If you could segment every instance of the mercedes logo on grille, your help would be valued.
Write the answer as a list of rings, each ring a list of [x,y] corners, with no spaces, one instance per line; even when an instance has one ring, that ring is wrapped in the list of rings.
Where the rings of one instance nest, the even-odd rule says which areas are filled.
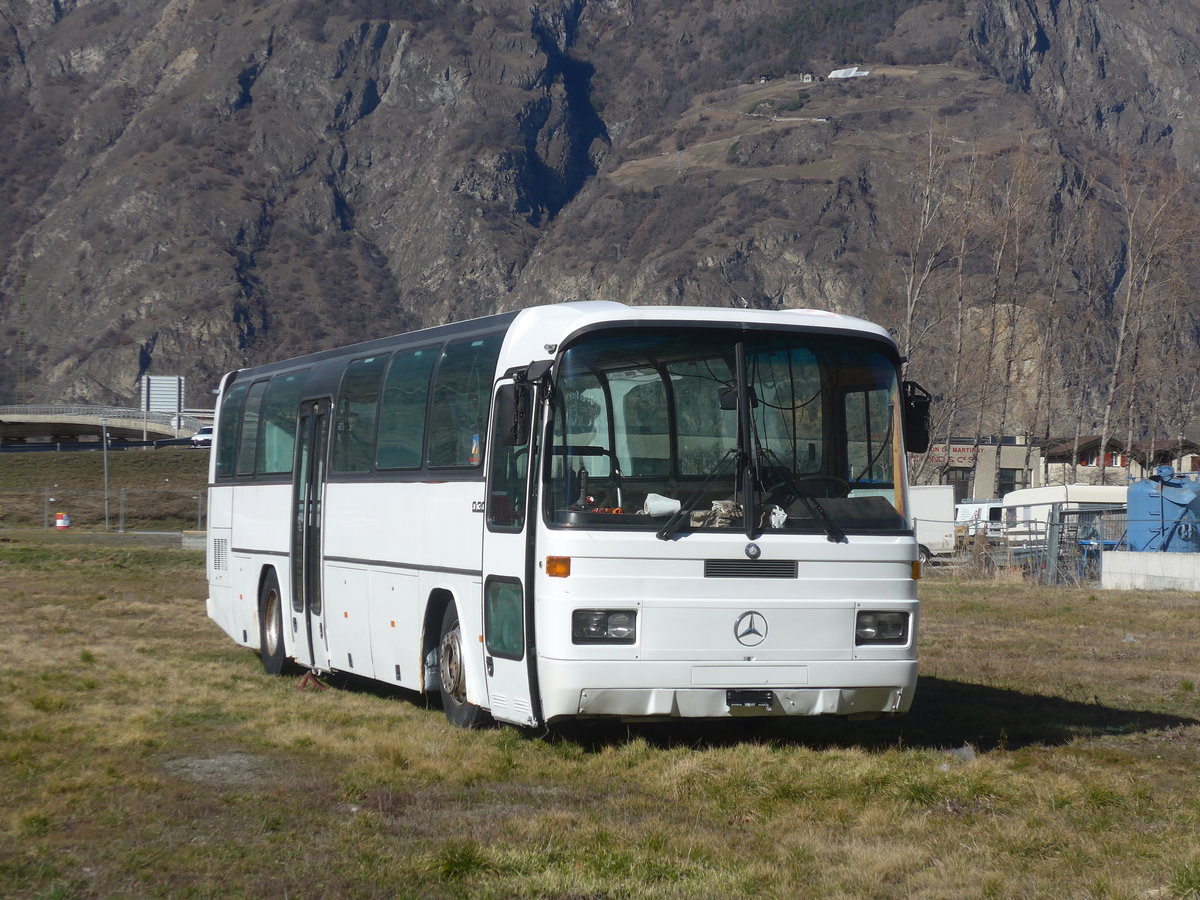
[[[747,611],[738,617],[734,626],[735,638],[743,645],[749,647],[757,646],[763,642],[767,636],[768,626],[765,617],[757,611]]]

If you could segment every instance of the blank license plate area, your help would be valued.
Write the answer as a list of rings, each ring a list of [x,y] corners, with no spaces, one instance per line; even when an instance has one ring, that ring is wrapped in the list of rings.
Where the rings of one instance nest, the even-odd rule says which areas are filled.
[[[732,708],[759,708],[768,709],[772,708],[774,699],[773,690],[756,690],[738,689],[736,690],[727,690],[727,707]]]

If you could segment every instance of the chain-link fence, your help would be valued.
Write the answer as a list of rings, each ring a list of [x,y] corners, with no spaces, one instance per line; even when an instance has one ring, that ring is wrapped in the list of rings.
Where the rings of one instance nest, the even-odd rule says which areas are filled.
[[[1061,503],[1019,508],[1021,518],[1007,518],[1001,522],[957,524],[954,552],[936,555],[932,561],[932,569],[979,577],[989,577],[1003,572],[1016,573],[1043,584],[1079,584],[1100,582],[1102,574],[1103,551],[1126,549],[1127,514],[1125,505],[1099,506],[1080,509],[1065,509]]]
[[[204,491],[172,490],[113,489],[108,491],[51,488],[30,491],[0,491],[0,528],[78,528],[91,531],[177,531],[204,530],[206,526],[206,495]]]

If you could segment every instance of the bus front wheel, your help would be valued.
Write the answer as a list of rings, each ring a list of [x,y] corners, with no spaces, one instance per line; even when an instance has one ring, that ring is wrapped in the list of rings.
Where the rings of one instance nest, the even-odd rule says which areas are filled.
[[[281,675],[285,672],[286,662],[283,634],[283,620],[281,596],[277,577],[272,569],[265,577],[260,591],[259,606],[260,646],[260,656],[265,673],[272,675]]]
[[[447,607],[443,616],[438,656],[438,675],[443,710],[447,719],[452,725],[462,728],[472,728],[484,723],[486,715],[480,707],[467,701],[463,653],[462,632],[456,607],[452,602]]]

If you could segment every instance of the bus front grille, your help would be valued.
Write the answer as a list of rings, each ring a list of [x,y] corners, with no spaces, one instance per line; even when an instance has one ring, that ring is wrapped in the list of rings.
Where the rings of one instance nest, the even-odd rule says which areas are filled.
[[[793,560],[705,560],[704,577],[721,578],[797,578],[797,562]]]

